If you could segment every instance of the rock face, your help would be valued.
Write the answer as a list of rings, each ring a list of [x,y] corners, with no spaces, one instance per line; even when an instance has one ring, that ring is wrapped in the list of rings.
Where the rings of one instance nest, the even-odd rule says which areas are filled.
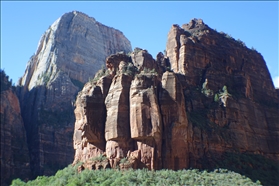
[[[257,52],[246,48],[244,43],[240,40],[236,41],[229,36],[223,33],[218,33],[210,28],[200,20],[193,20],[188,24],[184,24],[181,29],[178,25],[173,25],[169,33],[166,51],[174,72],[181,74],[181,80],[184,86],[184,95],[186,98],[186,110],[189,116],[188,121],[190,121],[192,130],[190,133],[191,144],[190,151],[195,158],[202,157],[207,154],[220,154],[224,152],[237,150],[241,152],[248,152],[261,154],[273,159],[279,160],[278,134],[279,130],[278,121],[279,121],[278,108],[278,98],[269,73],[262,56]],[[231,96],[227,100],[227,104],[222,104],[221,107],[212,103],[213,97],[221,91],[225,84]],[[200,95],[200,89],[196,92],[196,87],[201,88],[205,81],[207,85],[207,93]],[[195,125],[203,123],[209,130]],[[192,164],[197,164],[197,159],[189,163]],[[204,120],[199,122],[195,119]]]
[[[162,77],[162,88],[160,92],[160,99],[161,111],[164,125],[163,144],[163,151],[164,160],[162,163],[164,168],[175,169],[175,170],[184,168],[189,167],[189,163],[188,134],[188,120],[186,112],[185,101],[182,87],[175,73],[166,71]]]
[[[31,172],[30,170],[28,150],[26,137],[25,130],[23,122],[21,115],[21,111],[18,99],[7,78],[4,72],[5,71],[1,71],[1,107],[0,111],[1,119],[1,185],[7,185],[10,183],[11,179],[18,178],[18,177],[24,180],[29,177]]]
[[[75,134],[80,137],[74,140],[76,152],[74,163],[81,161],[86,163],[97,155],[105,156],[109,161],[111,167],[126,167],[155,169],[168,168],[172,169],[195,168],[214,168],[223,167],[242,171],[249,176],[253,169],[259,169],[257,162],[262,161],[279,161],[279,126],[278,97],[263,57],[256,51],[248,49],[242,41],[236,41],[228,35],[214,31],[200,20],[194,19],[190,23],[182,26],[173,25],[168,35],[166,51],[166,56],[159,52],[155,61],[146,50],[136,49],[129,57],[122,54],[113,55],[107,58],[107,70],[94,81],[87,83],[77,97],[75,115],[76,115]],[[94,133],[98,137],[96,141],[90,141],[85,134]],[[100,116],[86,114],[97,108]],[[90,117],[90,123],[85,120],[80,120],[81,117]],[[91,100],[95,100],[91,107],[87,107]],[[77,126],[90,125],[91,129]],[[92,152],[87,148],[92,147]]]
[[[87,83],[79,94],[77,99],[75,112],[76,118],[75,130],[74,134],[75,138],[74,141],[76,152],[74,163],[81,161],[88,161],[96,155],[106,155],[109,159],[111,167],[116,168],[122,158],[135,155],[139,166],[154,169],[160,168],[160,159],[155,158],[155,154],[161,154],[161,147],[162,125],[161,116],[158,104],[157,89],[158,84],[157,73],[154,69],[159,69],[158,64],[147,51],[138,49],[139,51],[133,52],[130,57],[124,54],[120,54],[109,56],[106,63],[108,69],[101,75],[97,74],[92,82]],[[99,111],[105,113],[96,117],[83,113],[88,113],[97,103]],[[94,141],[90,141],[89,133],[93,133],[97,136],[103,136]],[[79,118],[81,117],[91,117],[90,122]],[[89,102],[88,99],[93,101],[92,107],[87,106]],[[92,153],[88,153],[88,147],[92,147]],[[145,66],[154,67],[153,71]],[[95,123],[102,120],[97,119],[97,118],[103,118],[101,123]],[[81,127],[86,125],[91,127],[87,128]]]
[[[44,34],[39,43],[36,53],[32,56],[27,65],[26,71],[19,81],[18,94],[20,101],[23,119],[26,130],[30,156],[31,160],[31,168],[33,176],[45,174],[46,175],[52,174],[59,169],[66,166],[72,161],[74,154],[72,146],[72,139],[74,127],[74,101],[78,92],[88,80],[91,77],[105,64],[105,60],[108,55],[118,52],[131,52],[131,44],[121,32],[115,29],[103,25],[95,20],[80,12],[75,11],[65,14],[54,22]],[[86,114],[90,114],[103,115],[102,111],[94,109]],[[92,141],[103,137],[103,133],[101,136],[96,136],[92,133],[87,135],[91,136]],[[93,90],[94,95],[103,90]],[[102,123],[101,119],[95,124]],[[83,118],[87,121],[91,118]],[[91,100],[93,105],[94,100]]]

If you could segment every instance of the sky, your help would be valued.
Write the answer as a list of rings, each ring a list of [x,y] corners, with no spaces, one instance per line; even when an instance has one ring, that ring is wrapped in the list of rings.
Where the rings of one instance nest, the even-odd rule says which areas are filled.
[[[181,25],[187,23],[194,18],[199,18],[203,19],[204,23],[214,29],[230,34],[233,38],[242,40],[249,48],[254,47],[264,57],[275,86],[279,88],[278,41],[278,1],[264,2],[256,1],[252,2],[232,1],[233,2],[223,1],[212,2],[204,1],[122,1],[83,1],[85,2],[65,1],[58,2],[54,1],[31,1],[27,2],[17,1],[1,1],[1,69],[4,69],[15,84],[24,73],[28,60],[36,51],[39,39],[53,22],[64,14],[76,10],[84,13],[105,25],[112,27],[121,31],[131,42],[132,48],[139,47],[143,49],[147,49],[155,59],[157,53],[165,50],[168,32],[173,24]]]

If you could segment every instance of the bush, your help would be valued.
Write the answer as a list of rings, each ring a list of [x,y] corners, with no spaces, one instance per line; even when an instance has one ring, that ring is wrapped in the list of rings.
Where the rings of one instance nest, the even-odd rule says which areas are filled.
[[[19,179],[13,180],[11,186],[26,185],[44,185],[48,186],[57,185],[66,185],[70,186],[83,185],[128,185],[223,185],[221,186],[229,185],[227,186],[236,185],[260,185],[260,181],[253,182],[248,178],[237,173],[224,169],[216,169],[211,172],[205,171],[200,171],[196,169],[186,170],[177,170],[179,171],[168,170],[150,171],[146,169],[139,170],[134,170],[130,169],[125,171],[116,170],[112,169],[96,170],[90,170],[86,169],[80,173],[77,173],[77,169],[78,165],[73,166],[69,165],[68,167],[58,171],[54,176],[47,177],[45,176],[40,176],[36,179],[32,181],[25,183]],[[122,159],[121,161],[125,163],[127,160]]]
[[[102,155],[95,157],[91,159],[92,161],[97,162],[101,162],[107,159],[107,157]]]
[[[93,79],[91,78],[89,78],[89,82],[92,84],[94,84],[100,79],[105,76],[109,74],[109,70],[107,69],[105,69],[104,65],[101,70],[100,68],[99,72],[98,70],[96,73]]]
[[[154,68],[152,69],[151,69],[144,67],[142,71],[141,70],[141,74],[145,75],[149,75],[158,76],[158,74]]]
[[[237,39],[238,44],[239,43],[244,47],[246,47],[246,44],[242,41],[239,39]]]
[[[138,71],[138,69],[130,62],[129,62],[125,69],[123,73],[130,76],[134,76]]]
[[[16,186],[21,186],[27,184],[18,178],[14,180],[13,180],[11,185]]]
[[[121,162],[119,163],[124,164],[128,162],[128,159],[126,158],[124,158],[119,161]]]
[[[207,97],[208,97],[213,95],[213,91],[212,90],[208,88],[208,81],[206,78],[205,81],[202,86],[201,93],[202,93]]]
[[[43,73],[38,75],[38,80],[42,80],[44,84],[47,84],[49,82],[51,74],[49,71],[49,73],[45,72]]]
[[[218,102],[219,100],[219,95],[217,94],[215,94],[214,99],[215,102]]]

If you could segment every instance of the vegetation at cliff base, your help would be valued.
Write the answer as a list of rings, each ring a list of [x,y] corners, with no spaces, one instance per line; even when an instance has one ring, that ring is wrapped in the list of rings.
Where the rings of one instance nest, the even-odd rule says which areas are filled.
[[[211,172],[204,171],[200,171],[196,169],[182,170],[177,171],[169,170],[150,171],[145,169],[141,170],[133,170],[131,169],[122,171],[122,170],[107,169],[103,170],[85,170],[80,173],[77,172],[77,165],[75,166],[70,165],[64,169],[59,171],[53,176],[48,177],[46,176],[40,176],[33,180],[26,183],[18,179],[12,181],[12,186],[17,186],[26,185],[33,186],[41,185],[58,186],[63,185],[72,186],[95,185],[109,186],[126,185],[128,186],[133,185],[161,185],[159,186],[168,185],[208,185],[206,186],[215,185],[229,186],[236,185],[261,185],[260,181],[253,182],[248,178],[237,173],[223,169],[216,169]]]
[[[228,169],[239,173],[242,175],[248,176],[252,181],[260,180],[260,182],[264,185],[278,185],[279,183],[279,177],[278,179],[279,172],[279,168],[278,163],[259,154],[241,153],[224,152],[221,157],[215,156],[213,159],[212,157],[213,163],[205,162],[204,163],[211,166],[212,167],[219,167]],[[209,170],[211,170],[210,167]]]

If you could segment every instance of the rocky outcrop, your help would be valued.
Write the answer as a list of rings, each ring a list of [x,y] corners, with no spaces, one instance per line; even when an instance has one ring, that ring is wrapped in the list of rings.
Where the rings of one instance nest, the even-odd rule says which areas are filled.
[[[161,163],[160,165],[161,157],[162,129],[162,125],[160,109],[158,103],[157,92],[158,94],[157,88],[159,82],[156,75],[148,72],[141,71],[141,73],[136,75],[131,85],[130,92],[130,122],[131,138],[137,141],[136,149],[141,152],[140,157],[141,162],[147,165],[147,168],[152,169],[157,169],[161,168]]]
[[[253,169],[259,169],[258,162],[268,162],[271,167],[279,160],[278,138],[279,134],[278,122],[279,118],[277,93],[273,85],[263,57],[256,51],[248,49],[242,41],[236,41],[228,35],[214,31],[200,20],[195,19],[181,27],[173,25],[168,35],[166,55],[159,53],[154,60],[147,51],[137,48],[128,56],[121,54],[111,55],[107,60],[107,70],[100,79],[87,84],[77,98],[77,103],[79,103],[87,93],[101,88],[100,83],[105,77],[112,79],[111,83],[106,84],[109,88],[108,94],[102,94],[102,111],[105,107],[105,114],[91,120],[97,120],[101,117],[106,118],[98,128],[100,135],[105,135],[105,147],[98,148],[97,144],[102,140],[91,142],[81,135],[80,141],[85,141],[109,159],[111,167],[160,169],[165,168],[176,169],[191,168],[204,168],[208,169],[222,167],[242,172],[250,176]],[[93,158],[93,154],[87,153],[86,146],[76,140],[76,154],[74,163],[81,161],[85,163],[89,160],[78,155],[80,151]],[[77,111],[82,104],[76,104],[76,126],[80,126]],[[75,133],[86,133],[85,128],[76,128]],[[89,117],[84,111],[95,108],[83,107],[84,117]],[[97,100],[99,93],[89,95]],[[81,125],[87,125],[86,120]],[[267,171],[264,167],[261,171]]]
[[[29,61],[24,75],[20,78],[17,92],[20,99],[23,120],[26,129],[31,161],[31,169],[34,176],[43,174],[47,175],[52,174],[57,170],[66,166],[72,161],[74,154],[72,142],[74,127],[74,101],[78,92],[89,79],[105,64],[105,60],[107,56],[113,53],[120,52],[126,53],[131,51],[131,44],[121,32],[115,29],[106,26],[80,12],[74,11],[65,14],[54,22],[43,35],[40,41],[36,52]],[[81,135],[87,136],[89,141],[104,138],[104,133],[99,136],[94,133],[87,133],[85,134],[75,134],[76,139],[79,139]],[[104,110],[92,109],[87,114],[93,114],[94,118],[99,115],[103,115]],[[91,94],[102,96],[104,89],[95,89]],[[94,102],[96,99],[89,99],[86,106],[93,107],[91,106],[100,104]],[[95,126],[99,126],[98,122],[102,123],[102,117],[99,121],[93,121],[95,125],[78,126],[84,128]],[[81,114],[80,119],[90,122],[91,117],[83,118]],[[94,132],[98,132],[98,127],[94,127]],[[99,99],[102,108],[105,109]],[[104,80],[104,84],[108,83]]]
[[[4,72],[1,69],[1,105],[0,109],[1,121],[1,185],[6,185],[10,184],[11,180],[16,178],[20,178],[24,180],[29,177],[31,172],[29,162],[30,162],[29,157],[26,136],[25,130],[23,122],[21,115],[21,111],[18,99],[13,89],[9,83],[8,79]]]
[[[75,113],[77,118],[81,115],[88,117],[83,114],[91,108],[83,106],[82,101],[84,96],[88,96],[88,99],[93,99],[96,101],[101,101],[105,112],[105,120],[103,120],[102,126],[96,127],[97,125],[93,123],[91,125],[99,130],[100,134],[104,134],[105,140],[105,146],[96,147],[102,140],[90,142],[87,136],[81,136],[81,138],[74,140],[76,152],[74,163],[81,161],[89,161],[93,154],[87,153],[86,147],[82,141],[95,147],[95,151],[105,154],[108,158],[110,162],[110,166],[114,168],[118,166],[121,159],[131,155],[133,150],[139,152],[137,157],[138,159],[142,166],[148,167],[153,169],[159,166],[159,160],[154,158],[154,154],[161,154],[161,131],[162,125],[157,96],[156,96],[158,80],[154,70],[148,69],[144,64],[152,65],[150,67],[158,68],[157,63],[147,51],[136,49],[140,51],[132,53],[130,57],[125,54],[120,54],[109,56],[106,63],[107,71],[98,79],[99,74],[96,75],[93,81],[87,83],[83,89],[79,94],[76,103]],[[88,121],[77,119],[75,126],[75,134],[85,134],[86,129],[77,126],[84,125],[89,125]],[[88,95],[86,92],[92,92],[97,89],[109,91],[103,91],[102,96],[97,97],[97,93]],[[104,87],[103,83],[106,79],[111,79]],[[89,154],[84,158],[78,154]],[[148,56],[147,59],[141,56]],[[92,116],[92,121],[96,119]],[[99,106],[100,110],[103,108]],[[95,130],[89,130],[92,132]]]
[[[224,33],[218,33],[199,20],[194,19],[188,24],[181,26],[173,25],[169,33],[166,51],[174,72],[182,74],[181,79],[184,84],[184,90],[186,99],[187,111],[192,130],[190,134],[192,140],[190,150],[196,158],[201,157],[209,153],[220,153],[237,150],[241,152],[248,152],[262,154],[270,158],[278,160],[278,155],[279,149],[277,145],[279,132],[278,123],[278,100],[275,89],[263,58],[258,52],[248,49],[242,41],[236,41],[228,35]],[[225,103],[223,102],[221,107],[212,102],[214,96],[219,95],[225,85],[230,96]],[[203,95],[199,92],[205,81],[208,88],[207,93]],[[201,127],[195,125],[203,123],[212,130],[210,132]],[[199,122],[195,120],[198,118],[204,120],[204,122]],[[202,149],[196,149],[201,145]]]

